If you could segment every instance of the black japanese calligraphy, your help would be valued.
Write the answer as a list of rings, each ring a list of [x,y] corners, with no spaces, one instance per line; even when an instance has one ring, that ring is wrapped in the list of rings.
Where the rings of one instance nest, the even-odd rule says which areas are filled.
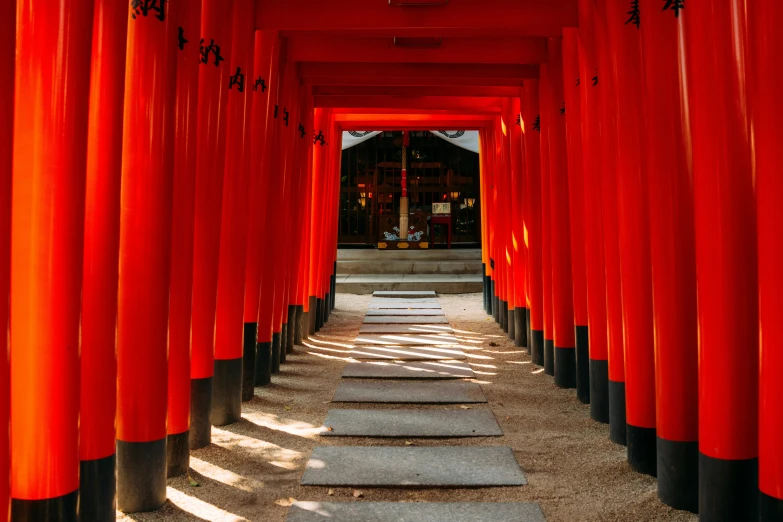
[[[189,43],[189,40],[185,39],[184,34],[184,28],[180,26],[179,28],[178,26],[178,47],[180,50],[184,50],[185,43]]]
[[[208,46],[204,45],[205,39],[202,38],[200,41],[200,62],[203,64],[208,64],[210,55],[214,55],[214,64],[217,68],[220,64],[220,62],[225,60],[220,54],[220,46],[215,44],[214,39],[210,39],[210,43]]]
[[[238,65],[235,75],[230,76],[229,81],[229,89],[233,89],[233,85],[237,85],[239,93],[244,92],[244,88],[245,78],[244,74],[241,72],[241,69]]]
[[[260,88],[262,92],[262,93],[266,91],[267,87],[267,86],[264,79],[260,77],[258,77],[255,81],[253,86],[253,90],[256,91]]]
[[[674,11],[675,17],[679,17],[680,12],[684,7],[685,0],[663,0],[665,4],[662,10],[670,10]]]
[[[314,144],[319,144],[322,146],[326,145],[325,138],[325,137],[322,130],[319,130],[317,135],[315,136],[314,140]]]
[[[629,16],[628,20],[625,23],[625,25],[631,24],[636,25],[637,29],[639,29],[640,23],[640,17],[639,0],[631,0],[630,4],[631,8],[627,13]]]
[[[147,17],[149,13],[157,13],[156,18],[161,21],[165,21],[165,3],[169,0],[131,0],[130,4],[131,10],[131,17],[135,20],[139,15]]]
[[[537,115],[533,123],[532,128],[540,133],[541,132],[540,121],[540,115]]]

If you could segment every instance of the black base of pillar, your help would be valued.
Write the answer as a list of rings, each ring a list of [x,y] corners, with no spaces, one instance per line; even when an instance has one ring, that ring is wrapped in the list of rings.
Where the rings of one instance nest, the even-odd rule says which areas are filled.
[[[543,353],[544,360],[543,365],[545,374],[554,376],[555,372],[554,353],[554,341],[552,340],[544,339],[544,355]]]
[[[609,380],[608,388],[609,396],[609,412],[610,434],[610,440],[618,444],[627,445],[626,424],[625,383]]]
[[[294,350],[295,339],[296,321],[296,305],[289,305],[288,310],[287,334],[286,345],[286,354],[292,354]]]
[[[555,385],[561,388],[576,388],[576,352],[575,348],[568,347],[564,348],[560,347],[554,347],[554,379]]]
[[[507,334],[509,339],[513,341],[515,340],[516,332],[516,323],[515,321],[516,309],[509,309],[507,313]]]
[[[280,340],[281,345],[280,348],[280,363],[281,365],[286,362],[287,358],[287,354],[288,346],[287,347],[288,339],[288,322],[284,322],[281,329]]]
[[[324,308],[323,303],[323,299],[317,297],[316,302],[316,315],[315,330],[317,333],[321,329],[324,324],[323,317],[323,312]]]
[[[316,331],[317,300],[316,296],[309,296],[308,319],[308,335],[314,335]]]
[[[526,307],[525,311],[526,317],[525,315],[527,337],[526,338],[527,340],[526,345],[528,354],[532,355],[533,334],[530,319],[530,309]]]
[[[324,304],[323,321],[325,325],[328,322],[332,308],[332,302],[331,293],[325,295]]]
[[[481,272],[482,276],[482,287],[483,305],[485,312],[489,313],[488,300],[487,278],[486,273],[486,264],[482,262],[482,268]]]
[[[256,366],[257,342],[257,322],[251,322],[249,323],[244,323],[243,338],[243,359],[242,382],[242,401],[248,401],[253,399],[254,393]]]
[[[603,423],[608,424],[610,419],[609,406],[609,391],[608,368],[608,361],[604,360],[590,360],[590,415],[593,420]]]
[[[208,378],[196,379],[191,379],[191,421],[189,433],[189,438],[190,450],[199,449],[211,445],[211,426],[210,417],[212,406],[212,399],[213,377]]]
[[[499,301],[498,297],[496,293],[496,283],[493,278],[491,281],[491,301],[492,299],[491,305],[493,317],[497,323],[499,320]]]
[[[273,357],[272,352],[272,342],[257,343],[256,357],[255,380],[255,386],[265,386],[271,383],[272,365],[272,361]]]
[[[113,520],[116,516],[116,454],[100,459],[80,461],[80,469],[79,520],[83,522]]]
[[[499,311],[500,315],[499,317],[501,329],[505,332],[508,332],[508,302],[500,299],[500,309]]]
[[[214,363],[214,372],[212,404],[210,419],[211,424],[215,426],[222,426],[232,424],[241,419],[242,385],[243,361],[240,357],[236,359],[222,360],[216,359]]]
[[[170,478],[186,475],[189,469],[189,458],[190,454],[189,439],[189,431],[177,434],[169,434],[167,438],[167,477]]]
[[[271,369],[271,373],[274,374],[279,373],[280,369],[281,351],[281,333],[277,332],[272,335]]]
[[[11,499],[11,520],[15,522],[48,522],[52,521],[63,522],[77,522],[77,511],[79,500],[79,494],[78,490],[71,493],[55,498],[35,500],[17,499]]]
[[[294,345],[299,345],[301,346],[306,337],[306,332],[304,326],[304,318],[305,314],[303,305],[295,305],[295,318],[294,341]]]
[[[783,499],[779,499],[768,495],[760,491],[759,516],[759,522],[778,522],[783,520]]]
[[[487,290],[486,301],[486,311],[489,316],[493,315],[493,300],[492,285],[492,281],[491,276],[485,275],[484,277]]]
[[[638,472],[653,476],[657,476],[657,440],[655,428],[649,428],[639,427],[628,424],[626,433],[627,435],[627,453],[628,461],[632,469]]]
[[[590,392],[590,370],[589,347],[589,335],[587,326],[575,326],[576,354],[576,383],[577,397],[579,401],[585,404],[589,404],[591,399]]]
[[[526,321],[527,309],[523,308],[516,308],[514,316],[514,345],[517,347],[527,347],[527,336]]]
[[[699,453],[699,520],[708,522],[757,521],[759,518],[758,459],[734,460],[726,460],[713,458]]]
[[[544,332],[541,330],[531,330],[531,356],[533,364],[540,366],[544,366]]]
[[[330,303],[330,312],[335,309],[336,305],[336,278],[337,266],[337,262],[335,259],[333,266],[333,271],[330,280],[330,294],[331,298]]]
[[[146,512],[158,510],[166,501],[166,449],[167,441],[165,437],[156,441],[144,442],[128,442],[117,440],[117,491],[118,509],[124,513]]]
[[[698,469],[699,456],[698,441],[686,442],[666,440],[659,437],[657,441],[657,463],[658,495],[662,502],[676,509],[687,510],[696,513],[698,509],[698,486],[699,482]]]

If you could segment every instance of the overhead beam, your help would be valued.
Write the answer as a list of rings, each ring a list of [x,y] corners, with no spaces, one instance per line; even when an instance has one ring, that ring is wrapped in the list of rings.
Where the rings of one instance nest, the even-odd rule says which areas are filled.
[[[486,64],[461,63],[457,64],[393,63],[348,63],[344,62],[330,63],[302,62],[298,64],[299,77],[313,84],[319,83],[310,79],[335,78],[340,78],[346,81],[345,85],[352,85],[354,80],[361,81],[362,78],[380,78],[393,79],[401,81],[405,79],[444,79],[451,80],[453,85],[459,85],[465,79],[478,79],[490,81],[504,80],[521,82],[523,79],[538,78],[538,65]]]
[[[458,85],[428,86],[349,85],[320,85],[311,87],[314,96],[355,96],[359,95],[374,96],[447,96],[470,97],[513,97],[520,96],[520,88],[513,86],[472,86]]]
[[[324,77],[313,76],[305,80],[314,87],[363,87],[367,86],[374,87],[456,87],[514,87],[519,88],[523,83],[523,79],[515,78],[462,78],[398,77],[360,77],[354,76],[348,77],[322,76]],[[539,73],[535,70],[535,79]],[[529,79],[534,79],[532,72]]]
[[[409,97],[397,96],[314,96],[314,106],[318,108],[340,108],[351,109],[355,108],[404,109],[441,110],[464,111],[487,113],[500,113],[501,102],[499,98],[428,96]]]
[[[515,37],[457,38],[442,38],[438,47],[402,47],[394,44],[394,37],[361,37],[315,34],[306,33],[288,38],[288,58],[298,62],[367,62],[390,63],[465,63],[488,64],[533,64],[546,62],[547,53],[546,40],[542,38]]]
[[[335,31],[376,36],[434,36],[510,34],[524,36],[561,36],[563,26],[574,26],[578,25],[577,0],[455,0],[450,0],[446,5],[430,6],[394,6],[383,0],[341,0],[337,3],[318,0],[256,0],[256,28],[286,31]]]
[[[441,113],[430,111],[417,111],[397,112],[388,110],[383,111],[360,113],[334,111],[334,121],[344,130],[431,130],[435,129],[454,130],[473,130],[492,127],[497,116],[460,114],[456,113]]]

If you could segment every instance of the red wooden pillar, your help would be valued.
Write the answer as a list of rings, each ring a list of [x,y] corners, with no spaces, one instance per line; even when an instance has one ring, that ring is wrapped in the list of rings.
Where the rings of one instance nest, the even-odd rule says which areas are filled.
[[[116,508],[115,454],[116,438],[115,430],[116,394],[106,392],[116,388],[116,333],[119,249],[123,114],[128,6],[105,0],[97,0],[94,9],[86,184],[84,254],[81,322],[80,487],[79,515],[82,520],[105,520],[114,516]]]
[[[11,474],[10,451],[10,420],[11,390],[9,330],[9,305],[11,248],[11,204],[13,161],[14,102],[14,60],[8,59],[0,67],[0,522],[7,522],[10,516],[11,496],[10,478]],[[0,23],[0,49],[16,49],[16,0],[11,0],[7,8],[12,15],[4,17]]]
[[[172,12],[178,25],[176,63],[176,75],[173,194],[172,205],[172,236],[169,302],[167,448],[167,474],[169,478],[186,474],[189,467],[189,441],[191,394],[191,310],[193,275],[194,221],[198,101],[199,47],[198,43],[201,23],[201,2],[187,3],[172,4]]]
[[[213,425],[220,426],[234,423],[241,418],[243,370],[243,319],[247,234],[248,181],[250,162],[251,85],[253,76],[254,18],[254,5],[252,0],[234,0],[233,11],[231,54],[228,71],[228,92],[226,134],[226,147],[223,180],[222,209],[215,331],[215,351],[214,374],[210,420]]]
[[[617,146],[618,167],[617,172],[620,266],[625,348],[626,408],[628,458],[631,468],[655,476],[657,467],[656,460],[655,377],[649,220],[647,194],[647,165],[643,162],[642,151],[646,125],[643,102],[643,82],[640,25],[634,22],[635,9],[628,15],[628,3],[623,0],[611,0],[607,5],[607,25],[617,92]]]
[[[582,106],[580,93],[584,88],[580,75],[578,46],[579,30],[575,28],[564,28],[563,37],[563,84],[565,103],[566,133],[568,152],[568,180],[570,211],[570,241],[573,306],[574,312],[576,363],[576,386],[578,399],[584,403],[590,403],[589,337],[587,299],[585,223],[585,199],[582,138]],[[584,83],[589,87],[589,81]]]
[[[661,10],[656,0],[645,0],[639,5],[642,13],[641,29],[646,83],[644,103],[647,107],[647,138],[643,145],[646,153],[644,157],[649,173],[644,189],[648,192],[655,343],[657,459],[658,492],[662,501],[676,508],[698,511],[698,348],[696,302],[695,245],[693,217],[693,185],[688,163],[689,150],[681,117],[683,109],[680,98],[679,41],[683,19],[669,10]]]
[[[547,71],[549,88],[548,123],[550,178],[550,231],[552,282],[552,305],[554,352],[554,367],[555,385],[564,388],[574,388],[576,384],[576,364],[571,249],[571,242],[568,175],[568,160],[566,147],[565,106],[563,87],[563,65],[562,38],[549,38],[548,43],[548,56]]]
[[[582,119],[584,211],[584,235],[588,317],[590,384],[590,412],[592,420],[609,423],[609,380],[607,342],[607,310],[603,223],[601,134],[600,119],[601,115],[597,73],[598,69],[595,28],[595,6],[593,0],[579,0],[579,70],[580,86],[579,91]]]
[[[308,334],[315,335],[316,301],[320,283],[320,262],[321,246],[324,236],[324,218],[326,187],[326,162],[328,158],[328,152],[326,135],[328,131],[328,111],[317,107],[314,112],[314,123],[312,136],[313,144],[313,153],[312,166],[313,174],[312,183],[313,201],[312,199],[310,246],[312,260],[309,273],[309,289],[307,305]]]
[[[617,198],[617,110],[616,87],[611,63],[606,21],[606,0],[600,0],[596,5],[596,45],[598,60],[598,68],[593,79],[599,92],[600,110],[600,137],[603,222],[608,346],[609,406],[610,439],[619,444],[626,445],[626,405],[624,347],[622,313],[622,298],[620,284],[619,232]]]
[[[168,3],[156,9],[130,9],[128,21],[121,194],[118,326],[117,330],[118,348],[117,474],[118,509],[125,512],[151,511],[160,508],[166,500],[167,392],[167,355],[173,180],[174,143],[174,105],[176,86],[177,21],[172,18]]]
[[[670,15],[680,14],[684,21],[689,116],[695,200],[696,260],[699,338],[699,512],[701,521],[736,520],[758,520],[758,272],[753,168],[751,157],[751,129],[746,94],[746,26],[744,4],[736,0],[722,0],[709,3],[688,4],[688,10],[671,10]],[[759,111],[769,110],[761,105]]]
[[[551,102],[551,87],[547,64],[542,64],[539,83],[540,99],[540,116],[538,122],[541,134],[540,142],[541,156],[541,184],[542,248],[544,345],[543,362],[545,373],[549,375],[555,376],[554,345],[553,289],[551,214],[550,196],[551,192],[550,173],[550,134],[552,114],[550,110]]]
[[[512,123],[510,99],[506,98],[503,105],[502,150],[505,187],[503,194],[504,202],[506,253],[505,257],[506,261],[505,267],[507,272],[506,287],[507,314],[505,320],[506,329],[509,339],[514,340],[515,336],[515,297],[517,253],[514,244],[514,231],[515,209],[513,193],[514,184],[511,151],[511,127]]]
[[[514,297],[515,315],[514,313],[515,347],[528,346],[527,329],[526,325],[529,312],[526,301],[526,286],[527,246],[524,238],[525,194],[525,159],[524,155],[521,108],[521,99],[517,96],[511,99],[511,108],[509,125],[511,161],[512,185],[512,243],[514,250],[514,274],[515,278]]]
[[[12,521],[76,521],[79,480],[79,326],[84,227],[84,208],[93,0],[62,1],[56,5],[40,0],[19,0],[16,11],[17,20],[11,230],[10,342],[13,365],[11,373]],[[3,106],[8,108],[8,90],[4,90]]]
[[[783,37],[775,23],[783,17],[783,6],[779,2],[766,0],[749,4],[750,34],[754,34],[753,55],[755,111],[756,188],[758,211],[759,305],[760,342],[759,433],[759,465],[760,521],[767,522],[783,519],[783,445],[780,438],[783,433],[783,381],[780,377],[783,370],[783,326],[780,321],[783,310],[783,280],[779,271],[783,261],[783,246],[779,240],[780,226],[783,221],[783,207],[780,203],[783,192],[783,178],[780,174],[779,145],[781,138],[780,121],[783,111],[777,86],[781,80],[781,72],[776,64],[783,51]]]
[[[542,262],[542,230],[541,163],[539,93],[539,80],[527,80],[525,84],[522,102],[522,118],[524,137],[524,146],[526,162],[525,169],[526,206],[524,235],[528,250],[528,289],[530,317],[529,324],[530,331],[529,344],[533,363],[540,366],[544,365],[544,338]]]
[[[248,88],[252,89],[250,167],[248,191],[248,201],[246,269],[244,300],[243,355],[243,378],[242,401],[252,400],[255,384],[268,384],[266,376],[268,372],[257,373],[257,368],[268,368],[270,362],[267,356],[262,363],[261,358],[266,354],[258,354],[258,316],[261,279],[262,257],[264,253],[262,232],[265,206],[262,202],[268,196],[267,187],[269,178],[267,165],[267,125],[273,49],[277,34],[272,31],[254,31],[254,53],[253,76],[248,79],[249,83]]]
[[[191,333],[191,409],[190,448],[197,449],[209,445],[211,440],[211,411],[214,368],[214,346],[222,199],[226,141],[226,111],[229,89],[229,77],[232,73],[227,63],[231,56],[231,43],[232,1],[216,0],[203,0],[200,35],[199,90],[199,102],[197,130],[195,207],[194,220],[194,255]]]
[[[500,316],[500,326],[506,333],[509,329],[508,323],[510,302],[513,297],[510,293],[512,275],[510,270],[512,261],[510,247],[510,218],[509,183],[510,179],[509,172],[510,163],[507,157],[508,147],[506,132],[502,118],[497,118],[498,122],[495,126],[495,167],[499,174],[497,190],[498,221],[497,226],[500,233],[499,255],[500,267],[500,286],[499,293],[501,305]]]
[[[488,194],[490,173],[486,165],[486,155],[488,154],[487,143],[487,132],[484,128],[479,131],[479,143],[480,151],[479,158],[480,180],[479,202],[481,217],[482,274],[484,305],[485,312],[489,315],[492,315],[492,296],[491,291],[492,271],[490,259],[491,257],[491,242],[489,230]]]

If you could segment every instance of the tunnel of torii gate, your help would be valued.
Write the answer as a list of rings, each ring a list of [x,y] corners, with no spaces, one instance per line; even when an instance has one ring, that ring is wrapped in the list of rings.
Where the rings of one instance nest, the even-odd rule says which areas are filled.
[[[0,358],[0,521],[114,520],[116,507],[125,512],[157,510],[166,500],[166,478],[187,472],[190,450],[210,444],[210,426],[234,423],[241,417],[242,402],[285,369],[286,353],[325,324],[334,305],[341,136],[343,130],[467,129],[480,131],[481,197],[485,308],[559,387],[572,388],[614,442],[627,446],[628,464],[636,471],[657,476],[660,501],[709,521],[783,521],[783,210],[781,69],[783,2],[776,0],[196,0],[4,0],[0,34],[0,305],[6,356]]]

